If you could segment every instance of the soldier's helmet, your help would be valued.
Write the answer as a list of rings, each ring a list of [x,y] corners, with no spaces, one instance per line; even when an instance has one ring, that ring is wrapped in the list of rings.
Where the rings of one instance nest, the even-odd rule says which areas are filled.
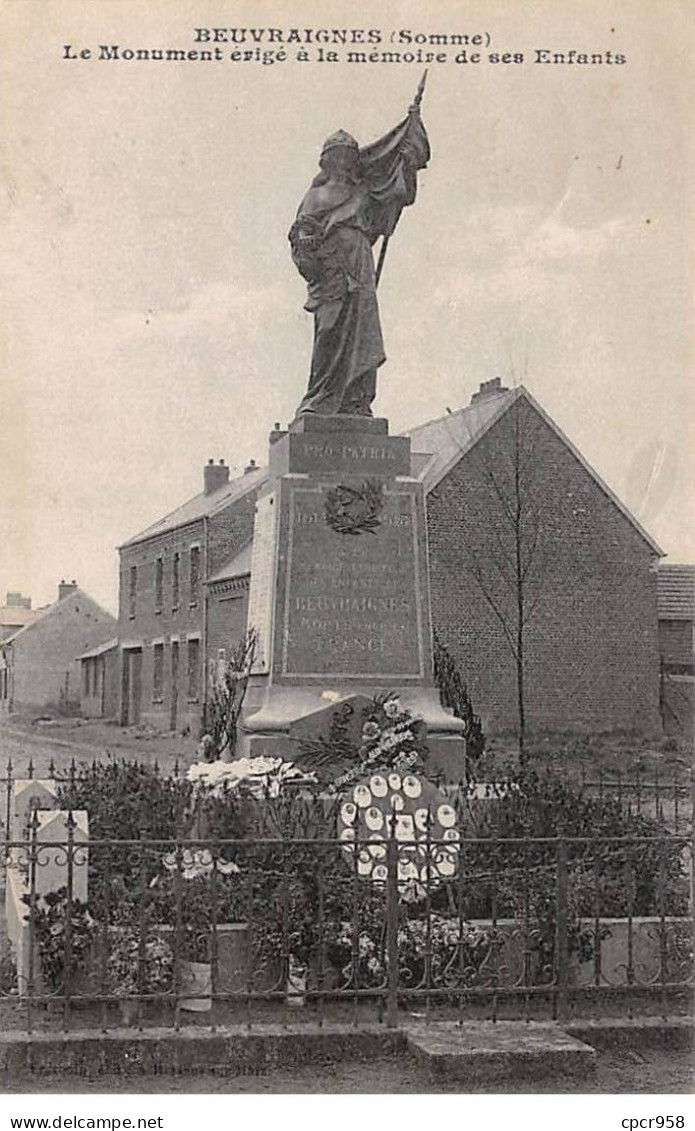
[[[354,137],[342,129],[326,138],[321,151],[322,158],[328,151],[337,147],[342,147],[351,149],[357,152],[359,148],[358,143]]]

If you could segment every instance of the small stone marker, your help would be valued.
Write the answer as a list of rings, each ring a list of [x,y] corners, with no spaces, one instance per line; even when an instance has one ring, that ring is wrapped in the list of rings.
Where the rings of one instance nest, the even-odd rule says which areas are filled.
[[[74,900],[87,901],[88,889],[88,813],[84,810],[39,810],[37,814],[35,890],[38,897],[68,886],[68,860],[69,818],[71,813],[73,822],[72,837],[72,895]]]
[[[56,782],[51,779],[16,779],[13,784],[11,810],[10,841],[28,841],[29,837],[32,811],[36,809],[46,810],[58,807]]]

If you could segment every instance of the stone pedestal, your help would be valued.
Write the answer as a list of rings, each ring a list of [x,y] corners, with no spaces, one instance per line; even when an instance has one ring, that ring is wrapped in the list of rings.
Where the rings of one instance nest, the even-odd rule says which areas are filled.
[[[344,701],[370,699],[378,692],[397,692],[405,706],[426,722],[432,760],[455,778],[463,776],[464,748],[460,722],[442,709],[433,679],[424,489],[411,472],[409,438],[388,436],[387,420],[361,417],[306,417],[271,438],[268,487],[258,501],[254,534],[248,624],[258,631],[258,657],[248,694],[243,726],[242,752],[296,758],[296,739],[327,730],[336,707]]]

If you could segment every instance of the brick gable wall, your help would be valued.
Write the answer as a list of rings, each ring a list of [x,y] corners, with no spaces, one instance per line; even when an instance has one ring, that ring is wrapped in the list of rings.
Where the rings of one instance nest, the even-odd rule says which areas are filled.
[[[661,655],[665,664],[681,666],[688,665],[692,667],[695,651],[694,629],[692,621],[680,620],[660,619],[659,624],[659,638]]]
[[[501,621],[516,633],[515,539],[517,526],[526,575],[524,586],[527,613],[532,607],[525,633],[526,724],[532,729],[658,729],[658,663],[655,558],[646,542],[534,408],[522,397],[427,496],[433,623],[463,667],[475,706],[490,730],[516,726],[516,666]],[[515,468],[520,469],[520,523],[511,522],[508,514],[516,508]]]
[[[216,515],[211,516],[208,522],[208,575],[213,574],[252,539],[257,495],[257,491],[253,491]]]

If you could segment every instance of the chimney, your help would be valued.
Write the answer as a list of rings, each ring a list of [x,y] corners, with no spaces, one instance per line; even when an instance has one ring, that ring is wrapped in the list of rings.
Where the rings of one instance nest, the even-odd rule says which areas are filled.
[[[471,400],[471,404],[483,399],[510,391],[507,387],[502,386],[501,378],[497,377],[480,383],[479,391],[473,394]]]
[[[31,609],[32,601],[31,597],[27,597],[16,591],[8,591],[6,602],[7,607]]]
[[[62,600],[77,589],[77,584],[74,579],[69,583],[62,579],[59,585],[58,592],[58,601]]]
[[[282,430],[281,427],[280,422],[275,422],[273,430],[269,433],[269,444],[272,445],[280,439],[286,434],[286,430]]]
[[[204,495],[210,495],[229,483],[230,471],[222,458],[216,466],[213,459],[209,459],[208,463],[204,468]]]
[[[251,459],[249,463],[244,470],[244,474],[248,474],[258,470],[258,468],[255,460]]]

